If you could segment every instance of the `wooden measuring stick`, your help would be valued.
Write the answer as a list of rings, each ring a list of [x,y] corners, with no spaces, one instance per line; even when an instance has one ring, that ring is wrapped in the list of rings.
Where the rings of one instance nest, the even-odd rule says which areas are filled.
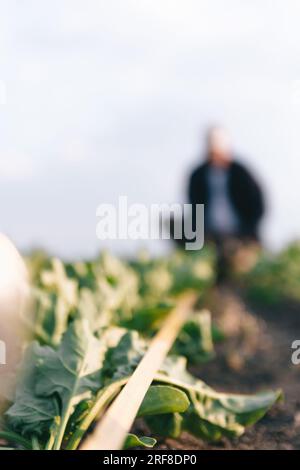
[[[152,340],[146,353],[129,380],[96,427],[93,433],[86,439],[80,450],[118,450],[122,449],[126,437],[132,426],[139,409],[146,394],[153,380],[155,374],[159,369],[173,344],[182,326],[187,319],[194,305],[197,298],[197,294],[193,292],[187,292],[180,297],[178,303],[168,316],[162,327]]]

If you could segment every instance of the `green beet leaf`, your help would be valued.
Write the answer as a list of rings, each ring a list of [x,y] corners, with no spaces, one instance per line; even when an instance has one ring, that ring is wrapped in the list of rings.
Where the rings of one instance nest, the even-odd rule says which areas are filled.
[[[153,434],[157,436],[164,437],[178,438],[181,435],[183,418],[180,413],[174,413],[172,414],[164,414],[160,416],[149,416],[145,418],[146,423]]]
[[[186,359],[178,357],[168,357],[160,373],[156,376],[156,380],[180,388],[186,392],[190,400],[191,404],[187,410],[183,415],[183,428],[195,435],[206,439],[215,441],[224,436],[234,437],[239,436],[245,431],[245,427],[252,425],[260,419],[276,402],[282,398],[281,391],[261,393],[254,395],[239,395],[223,393],[218,393],[201,381],[195,378],[186,371]]]
[[[158,415],[178,412],[182,412],[186,411],[190,403],[186,393],[179,389],[174,387],[164,385],[152,385],[149,389],[139,410],[138,416],[143,416]]]
[[[164,302],[166,303],[160,303],[156,305],[146,306],[143,307],[134,311],[132,318],[128,321],[124,322],[124,326],[128,328],[147,333],[150,330],[154,328],[163,320],[173,307],[172,303]]]
[[[18,379],[14,404],[10,407],[6,413],[6,418],[9,425],[12,429],[24,435],[28,435],[32,433],[40,435],[47,431],[55,417],[60,414],[59,403],[56,397],[52,397],[48,399],[41,397],[36,394],[35,386],[39,379],[38,369],[38,365],[41,360],[45,360],[52,352],[52,349],[46,346],[42,347],[36,341],[28,349],[25,355]]]
[[[54,447],[59,449],[63,439],[67,424],[77,405],[84,400],[89,400],[92,396],[101,387],[101,370],[106,350],[105,345],[91,334],[87,320],[76,320],[71,324],[63,338],[58,351],[46,346],[41,347],[36,342],[30,348],[25,357],[22,376],[17,390],[15,403],[6,413],[8,421],[13,428],[20,429],[23,433],[30,432],[41,433],[54,422],[55,417],[59,417],[59,424],[55,440]]]
[[[174,354],[185,356],[191,364],[198,364],[207,361],[212,358],[214,354],[214,350],[212,337],[211,316],[207,310],[203,310],[195,313],[190,320],[186,322],[177,339],[173,348]]]
[[[138,447],[153,448],[157,442],[156,439],[147,436],[139,437],[133,434],[128,434],[124,445],[124,450],[136,447]]]

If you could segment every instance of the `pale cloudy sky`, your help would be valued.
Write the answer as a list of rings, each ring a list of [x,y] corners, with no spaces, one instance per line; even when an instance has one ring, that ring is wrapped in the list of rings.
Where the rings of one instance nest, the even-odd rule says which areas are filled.
[[[298,133],[300,118],[300,4],[298,0],[133,0],[0,0],[0,230],[9,234],[22,249],[38,244],[65,256],[90,255],[103,246],[95,237],[96,208],[100,202],[115,202],[120,194],[128,195],[129,202],[166,202],[183,201],[186,175],[200,157],[202,140],[207,124],[220,121],[229,128],[234,139],[236,151],[254,170],[267,189],[269,200],[269,214],[264,226],[264,238],[272,247],[278,247],[300,234],[299,204],[300,200],[300,144]],[[130,252],[136,248],[135,243],[110,246],[114,249]]]

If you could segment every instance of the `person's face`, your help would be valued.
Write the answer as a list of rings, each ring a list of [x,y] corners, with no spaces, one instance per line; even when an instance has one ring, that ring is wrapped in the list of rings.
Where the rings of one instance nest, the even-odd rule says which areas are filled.
[[[231,150],[230,139],[228,134],[225,130],[220,128],[217,128],[210,131],[208,138],[208,149],[209,159],[212,164],[216,166],[226,166],[230,163],[231,159]]]

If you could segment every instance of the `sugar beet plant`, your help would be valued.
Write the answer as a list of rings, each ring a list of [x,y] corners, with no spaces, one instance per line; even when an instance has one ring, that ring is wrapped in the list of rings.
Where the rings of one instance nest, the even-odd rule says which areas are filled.
[[[202,299],[214,281],[214,254],[207,250],[198,255],[175,253],[167,258],[149,259],[144,255],[134,262],[124,262],[105,253],[94,261],[67,263],[39,254],[33,255],[27,260],[34,286],[31,314],[25,319],[33,340],[26,348],[13,393],[7,397],[7,406],[0,423],[0,440],[5,448],[47,450],[78,449],[85,436],[125,385],[146,351],[151,337],[175,304],[177,295],[188,289],[196,289]],[[268,392],[250,396],[219,393],[188,372],[188,362],[208,361],[213,355],[213,342],[210,313],[198,309],[184,326],[171,352],[155,377],[137,414],[145,421],[151,437],[129,434],[125,443],[125,448],[141,446],[154,447],[157,437],[179,437],[182,430],[211,441],[227,436],[232,437],[240,436],[248,426],[259,420],[280,397],[280,392]]]
[[[273,305],[279,302],[286,302],[291,301],[299,304],[300,300],[300,242],[294,242],[277,254],[263,253],[257,264],[245,277],[245,283],[249,293],[252,298],[264,304]]]

